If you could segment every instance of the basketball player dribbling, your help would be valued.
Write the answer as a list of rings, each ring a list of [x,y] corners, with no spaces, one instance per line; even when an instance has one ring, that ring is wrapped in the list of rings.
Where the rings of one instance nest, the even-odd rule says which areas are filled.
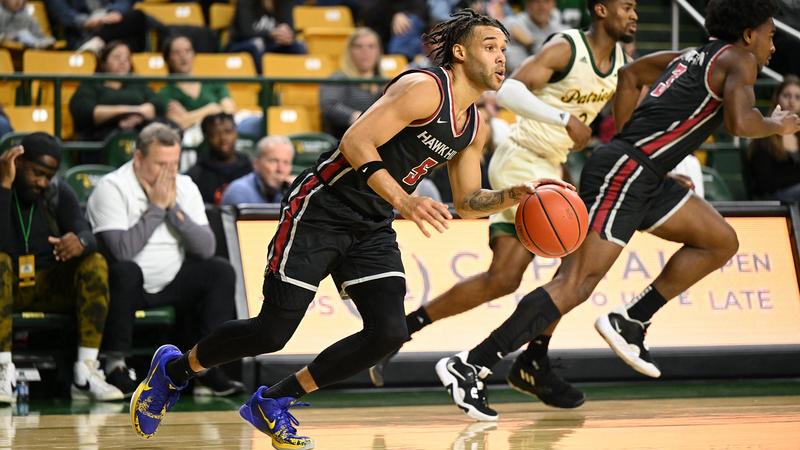
[[[722,122],[733,135],[753,138],[797,133],[800,128],[800,119],[794,114],[780,110],[765,118],[755,107],[754,82],[774,51],[772,40],[775,30],[772,18],[776,8],[772,0],[709,0],[705,27],[711,39],[702,46],[682,53],[660,52],[637,60],[621,69],[613,109],[620,131],[611,143],[593,152],[583,170],[579,192],[589,211],[589,235],[579,249],[564,258],[553,280],[522,298],[512,316],[474,348],[436,363],[437,374],[451,392],[455,404],[478,420],[496,420],[497,414],[484,402],[475,401],[486,398],[485,386],[481,381],[501,358],[537,336],[586,299],[612,265],[635,231],[646,231],[664,239],[683,244],[652,283],[632,303],[600,317],[594,325],[618,355],[639,372],[656,378],[660,375],[643,340],[652,316],[667,302],[722,265],[739,249],[735,231],[710,205],[666,174],[691,151],[697,148]],[[653,86],[637,108],[641,88]]]
[[[542,177],[560,178],[569,151],[581,151],[592,134],[588,126],[613,96],[616,88],[619,69],[625,64],[627,58],[619,42],[632,42],[635,37],[637,17],[635,0],[588,0],[587,4],[592,17],[591,27],[586,32],[576,29],[554,34],[536,55],[530,58],[501,86],[497,96],[498,103],[517,114],[520,118],[511,127],[510,136],[501,143],[493,155],[489,167],[489,180],[493,188],[500,189],[531,179]],[[465,279],[405,317],[411,335],[431,323],[469,310],[494,299],[513,293],[518,289],[525,271],[534,256],[518,240],[514,225],[516,206],[491,216],[489,231],[492,261],[487,271]],[[548,344],[556,323],[534,338],[527,350],[517,357],[508,377],[508,383],[517,390],[535,396],[548,405],[565,408],[574,408],[584,403],[585,396],[552,370],[547,356]],[[371,378],[376,385],[383,385],[383,371],[391,355],[369,369]]]
[[[497,20],[464,9],[436,27],[424,37],[435,50],[431,56],[439,67],[404,72],[390,83],[382,97],[359,118],[345,134],[338,149],[321,156],[316,165],[300,174],[283,202],[279,227],[269,246],[262,309],[256,318],[226,322],[183,355],[174,345],[161,346],[154,354],[148,374],[130,401],[133,427],[142,438],[152,437],[190,379],[200,371],[245,357],[279,351],[294,333],[314,296],[319,282],[330,274],[340,289],[348,294],[361,314],[365,328],[323,350],[309,365],[270,387],[261,386],[240,409],[240,416],[271,438],[274,447],[282,449],[308,449],[314,447],[313,439],[298,434],[291,408],[306,405],[297,398],[361,372],[407,339],[403,305],[406,289],[403,267],[392,224],[395,210],[414,223],[429,237],[428,227],[444,232],[451,217],[447,206],[428,198],[411,195],[419,181],[434,167],[447,162],[456,210],[461,217],[483,217],[517,204],[521,197],[543,183],[566,184],[557,180],[528,181],[502,190],[481,190],[480,162],[488,131],[480,129],[476,101],[483,91],[498,89],[504,78],[507,32]]]

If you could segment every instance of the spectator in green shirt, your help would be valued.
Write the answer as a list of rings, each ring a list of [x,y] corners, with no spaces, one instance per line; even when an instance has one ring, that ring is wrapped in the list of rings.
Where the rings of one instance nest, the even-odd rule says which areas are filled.
[[[236,106],[224,83],[213,82],[180,81],[169,83],[158,92],[158,96],[167,104],[166,117],[179,126],[184,133],[184,145],[195,146],[202,142],[202,133],[199,129],[199,125],[203,118],[209,115],[223,113],[234,114]],[[195,54],[191,40],[185,36],[177,35],[169,37],[165,42],[163,48],[163,57],[173,78],[192,74]]]

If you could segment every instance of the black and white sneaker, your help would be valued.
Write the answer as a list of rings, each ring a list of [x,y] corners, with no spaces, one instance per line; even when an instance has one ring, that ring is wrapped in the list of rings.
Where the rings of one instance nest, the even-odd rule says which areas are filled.
[[[399,352],[400,348],[387,355],[380,360],[374,365],[368,369],[369,376],[372,383],[375,387],[383,387],[385,380],[385,369],[388,364],[393,357]]]
[[[138,384],[134,370],[123,366],[118,366],[106,375],[106,381],[121,391],[126,399],[129,399],[138,386]]]
[[[560,408],[575,408],[580,406],[586,401],[583,393],[571,385],[552,370],[549,358],[545,357],[541,359],[528,361],[522,352],[514,362],[507,377],[508,384],[514,389],[524,394],[534,396],[547,405]]]
[[[649,349],[643,341],[650,322],[644,323],[629,317],[625,308],[620,307],[598,318],[595,323],[595,328],[611,347],[614,352],[635,370],[645,375],[655,378],[660,377],[661,373],[651,357]]]
[[[448,391],[456,405],[470,417],[480,421],[496,421],[498,417],[497,412],[489,407],[484,379],[492,373],[488,368],[475,366],[466,362],[468,352],[464,351],[453,356],[440,359],[436,364],[435,369],[439,378]]]

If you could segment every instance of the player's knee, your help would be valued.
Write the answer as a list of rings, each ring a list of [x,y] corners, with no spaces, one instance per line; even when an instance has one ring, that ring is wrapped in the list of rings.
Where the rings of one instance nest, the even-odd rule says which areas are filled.
[[[291,337],[291,333],[283,333],[279,324],[271,323],[261,321],[258,317],[250,319],[252,322],[251,326],[257,327],[258,333],[258,353],[262,354],[267,353],[271,353],[279,351],[283,349]]]
[[[739,248],[739,244],[738,237],[734,229],[726,223],[725,230],[720,236],[721,243],[719,251],[721,260],[720,265],[724,264],[726,262],[736,254]]]
[[[493,298],[504,296],[515,292],[521,283],[521,276],[507,272],[501,271],[490,272],[489,277],[489,287]]]
[[[379,347],[381,352],[386,353],[393,351],[401,346],[407,341],[409,336],[407,327],[404,316],[390,321],[385,321],[381,326],[377,327],[373,330],[372,337],[374,344]]]
[[[594,273],[586,274],[577,274],[565,272],[556,275],[548,290],[557,293],[554,299],[562,313],[570,310],[587,300],[601,279],[603,275]]]

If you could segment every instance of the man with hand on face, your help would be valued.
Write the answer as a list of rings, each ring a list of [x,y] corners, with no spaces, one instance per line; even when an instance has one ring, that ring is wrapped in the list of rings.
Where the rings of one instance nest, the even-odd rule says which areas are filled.
[[[136,386],[127,369],[124,358],[131,350],[134,315],[137,309],[174,305],[180,318],[190,324],[192,333],[206,334],[223,322],[234,317],[234,272],[229,263],[222,258],[214,258],[215,238],[209,226],[200,192],[188,176],[177,174],[181,148],[178,134],[164,124],[155,123],[144,128],[138,138],[133,159],[101,180],[88,201],[87,214],[95,232],[110,256],[109,279],[112,300],[109,311],[108,331],[103,347],[107,354],[106,368],[110,381],[129,397]],[[228,395],[243,391],[241,383],[231,380],[219,369],[211,369],[198,378],[200,385],[195,388],[195,395]]]
[[[0,403],[13,403],[17,375],[11,357],[12,335],[12,311],[76,312],[78,327],[79,343],[71,393],[73,399],[120,400],[124,397],[119,390],[106,382],[97,359],[109,305],[108,272],[106,260],[96,251],[96,242],[88,224],[82,216],[76,195],[65,183],[59,183],[52,179],[60,166],[61,147],[53,137],[45,133],[32,133],[22,139],[21,144],[0,155],[0,263]]]

